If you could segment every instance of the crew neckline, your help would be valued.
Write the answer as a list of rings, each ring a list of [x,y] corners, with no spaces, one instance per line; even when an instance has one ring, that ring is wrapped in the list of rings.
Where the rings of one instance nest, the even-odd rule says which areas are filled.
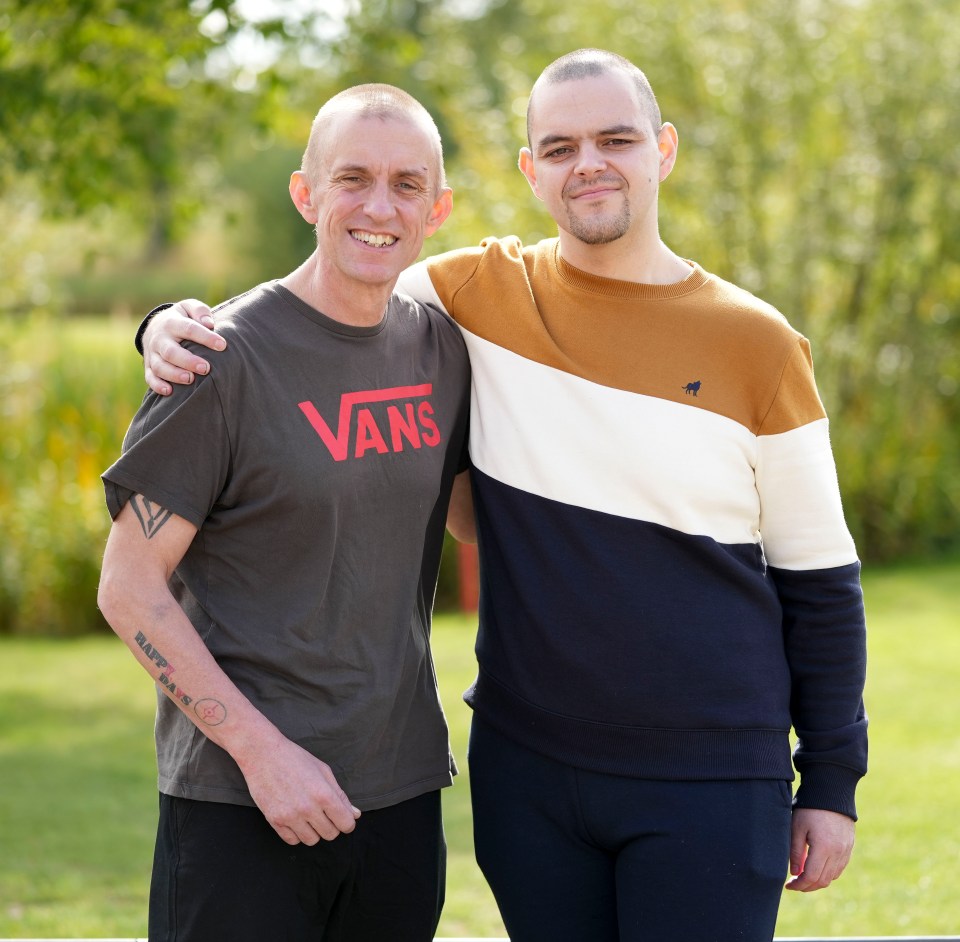
[[[709,278],[708,273],[692,260],[683,260],[692,267],[690,273],[682,281],[665,284],[649,284],[594,275],[572,265],[560,255],[558,239],[553,248],[553,262],[559,278],[574,288],[609,297],[632,300],[668,300],[678,298],[697,290],[705,284]]]
[[[362,326],[347,324],[330,317],[309,304],[289,289],[276,280],[269,283],[281,300],[295,309],[298,313],[331,332],[350,337],[369,337],[378,335],[385,329],[390,305],[389,299],[384,314],[379,323],[371,326]]]

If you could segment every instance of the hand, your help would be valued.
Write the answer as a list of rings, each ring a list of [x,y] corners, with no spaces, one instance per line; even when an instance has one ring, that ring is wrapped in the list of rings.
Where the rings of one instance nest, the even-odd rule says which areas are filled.
[[[825,810],[799,808],[793,812],[790,860],[790,872],[794,878],[786,884],[786,889],[804,892],[809,892],[825,888],[840,876],[849,862],[853,850],[855,834],[855,822],[845,815]]]
[[[179,343],[183,340],[190,340],[215,350],[224,350],[226,341],[213,331],[214,323],[209,306],[195,299],[187,299],[153,316],[144,333],[143,342],[145,379],[150,388],[161,396],[171,395],[172,388],[168,383],[191,384],[195,374],[205,375],[210,369],[209,362],[185,350]]]
[[[329,766],[289,740],[282,739],[279,745],[272,747],[242,769],[253,799],[279,836],[290,845],[301,843],[312,846],[323,840],[334,840],[339,834],[352,832],[361,812],[350,803]]]

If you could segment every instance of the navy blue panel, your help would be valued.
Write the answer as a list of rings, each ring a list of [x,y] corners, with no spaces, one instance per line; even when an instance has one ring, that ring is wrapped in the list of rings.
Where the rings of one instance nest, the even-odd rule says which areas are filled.
[[[632,726],[676,728],[755,727],[789,728],[789,680],[781,629],[781,611],[775,587],[767,575],[758,545],[722,545],[709,538],[688,536],[666,527],[566,505],[504,485],[474,469],[483,566],[478,655],[482,668],[501,684],[522,693],[542,709],[594,721]]]

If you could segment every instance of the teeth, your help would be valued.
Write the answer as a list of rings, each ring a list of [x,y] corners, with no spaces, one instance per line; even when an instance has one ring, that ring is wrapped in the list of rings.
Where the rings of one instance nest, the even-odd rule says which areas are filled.
[[[377,247],[381,247],[387,245],[391,245],[397,241],[395,237],[388,235],[381,235],[358,231],[351,232],[352,237],[366,244]]]

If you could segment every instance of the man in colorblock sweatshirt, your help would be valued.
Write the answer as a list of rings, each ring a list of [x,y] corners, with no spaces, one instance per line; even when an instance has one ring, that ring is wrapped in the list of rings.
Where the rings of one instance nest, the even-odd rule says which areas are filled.
[[[855,787],[866,770],[865,625],[857,553],[845,524],[824,410],[816,388],[808,343],[776,309],[673,253],[658,237],[658,190],[677,160],[678,131],[663,120],[647,78],[632,63],[604,50],[578,50],[549,65],[533,87],[520,169],[559,227],[559,237],[526,247],[511,237],[428,259],[402,274],[399,289],[444,308],[462,328],[472,365],[471,470],[481,564],[478,678],[465,697],[474,711],[469,757],[477,856],[514,942],[763,942],[772,938],[783,885],[802,892],[824,888],[843,873],[854,845]],[[185,335],[213,345],[215,338],[175,309],[150,326],[146,347],[147,380],[160,392],[206,364],[174,344]],[[206,309],[187,305],[198,320]]]

